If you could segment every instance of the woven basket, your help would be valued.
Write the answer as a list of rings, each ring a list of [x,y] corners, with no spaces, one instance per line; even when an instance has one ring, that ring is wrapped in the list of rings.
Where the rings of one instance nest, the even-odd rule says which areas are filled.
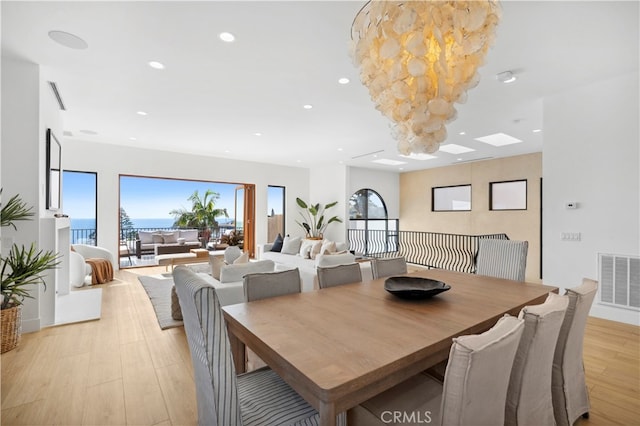
[[[10,308],[0,310],[1,340],[1,353],[4,353],[13,349],[19,344],[21,336],[21,304]]]

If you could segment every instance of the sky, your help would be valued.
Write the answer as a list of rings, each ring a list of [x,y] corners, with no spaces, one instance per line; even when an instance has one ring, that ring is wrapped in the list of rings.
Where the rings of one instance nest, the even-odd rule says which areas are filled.
[[[237,184],[154,178],[127,176],[120,176],[120,203],[131,219],[151,218],[174,218],[168,213],[172,210],[184,208],[190,211],[192,203],[187,199],[196,189],[202,197],[208,188],[221,195],[215,204],[217,208],[226,208],[232,218],[234,211],[235,189]],[[63,177],[63,212],[74,218],[94,218],[96,205],[96,174],[92,173],[72,172],[65,171]],[[267,215],[273,209],[275,213],[282,213],[283,207],[283,187],[268,187],[268,206]]]

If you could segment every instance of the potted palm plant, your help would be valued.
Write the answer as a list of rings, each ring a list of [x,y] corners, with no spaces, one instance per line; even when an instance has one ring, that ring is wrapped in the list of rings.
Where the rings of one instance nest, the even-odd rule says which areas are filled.
[[[299,213],[303,220],[302,222],[296,221],[305,231],[307,239],[323,239],[323,234],[329,224],[336,222],[342,223],[342,220],[338,216],[334,216],[326,220],[324,215],[325,211],[337,205],[337,201],[329,203],[323,206],[320,204],[308,204],[300,198],[296,198],[297,205],[302,209]]]
[[[0,255],[0,271],[1,279],[0,302],[1,354],[18,346],[21,335],[21,306],[25,298],[33,298],[29,291],[31,286],[41,284],[47,287],[42,274],[49,269],[54,268],[59,264],[59,255],[50,251],[37,250],[36,244],[32,243],[29,248],[14,244],[6,257]],[[16,194],[1,208],[1,227],[10,226],[17,230],[15,221],[28,220],[34,216],[33,210]]]

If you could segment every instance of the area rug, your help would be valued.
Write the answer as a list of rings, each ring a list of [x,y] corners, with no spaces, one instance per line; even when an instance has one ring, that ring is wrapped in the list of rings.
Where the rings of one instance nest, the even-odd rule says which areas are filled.
[[[147,293],[154,309],[159,324],[161,329],[165,329],[182,326],[183,322],[178,320],[174,320],[171,315],[171,289],[174,283],[170,274],[163,274],[159,275],[139,276],[138,279]]]

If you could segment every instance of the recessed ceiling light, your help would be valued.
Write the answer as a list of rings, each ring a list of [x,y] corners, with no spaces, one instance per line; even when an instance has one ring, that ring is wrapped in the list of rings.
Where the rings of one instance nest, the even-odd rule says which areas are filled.
[[[134,141],[138,139],[135,137],[129,137],[129,141],[130,140]]]
[[[343,151],[343,148],[339,148],[336,150],[340,151]]]
[[[144,111],[137,111],[137,114],[143,116],[149,115],[148,114],[148,113]]]
[[[523,141],[503,133],[497,133],[479,138],[475,138],[475,140],[492,145],[498,147],[517,143],[521,143]]]
[[[536,133],[538,133],[542,131],[542,129],[535,129],[531,132]]]
[[[429,160],[437,158],[438,157],[429,154],[421,153],[412,153],[408,155],[398,155],[401,157],[422,161]]]
[[[379,164],[395,166],[398,165],[406,164],[406,162],[396,160],[386,159],[378,159],[376,160],[372,160],[373,163],[377,163]]]
[[[60,44],[66,47],[74,49],[85,49],[89,46],[84,40],[77,36],[68,32],[51,30],[48,34],[51,39]]]
[[[343,77],[338,80],[339,84],[347,84],[351,81],[348,78],[344,77]]]
[[[496,75],[496,79],[501,82],[504,83],[510,83],[514,82],[518,78],[514,75],[512,71],[505,71]]]
[[[460,158],[457,158],[457,161],[461,161],[464,159]]]
[[[399,168],[397,169],[401,171],[405,169],[403,167],[399,167]]]
[[[263,135],[261,134],[263,133],[258,132],[254,132],[256,133],[253,133],[253,135],[258,137]]]
[[[226,149],[228,150],[223,151],[226,153],[230,153],[230,150]]]
[[[97,135],[98,133],[92,130],[84,129],[82,130],[80,130],[80,132],[88,135]]]
[[[465,131],[461,131],[460,133],[459,131],[459,135],[466,135],[466,132]]]
[[[473,149],[463,146],[455,144],[447,144],[445,145],[441,145],[439,149],[441,151],[446,152],[452,154],[459,154],[476,151]]]
[[[232,42],[235,40],[235,36],[232,34],[228,32],[223,32],[219,34],[219,38],[223,41],[228,42]]]
[[[155,69],[161,70],[165,68],[164,64],[161,63],[157,61],[152,61],[148,62],[148,64],[149,66]]]
[[[305,104],[307,105],[303,105],[303,108],[308,110],[313,108],[313,106],[309,104]]]
[[[302,160],[298,159],[297,158],[296,163],[301,163],[301,161]]]

